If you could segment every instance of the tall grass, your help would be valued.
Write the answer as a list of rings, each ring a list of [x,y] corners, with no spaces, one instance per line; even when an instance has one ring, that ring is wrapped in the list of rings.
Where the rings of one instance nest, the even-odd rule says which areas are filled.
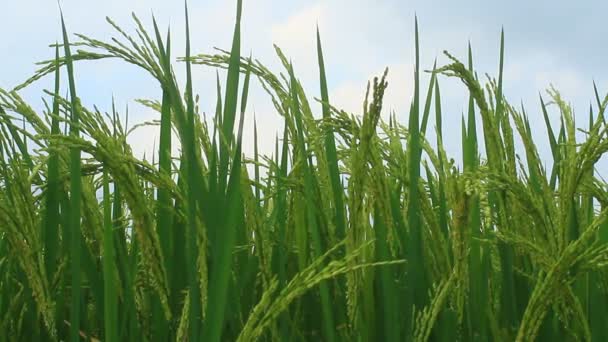
[[[407,127],[393,114],[387,122],[381,118],[384,91],[389,86],[386,72],[369,83],[362,113],[347,113],[333,106],[328,91],[321,36],[317,31],[320,99],[308,98],[288,58],[275,48],[284,70],[272,72],[259,61],[240,54],[241,4],[239,0],[231,50],[212,55],[191,53],[187,8],[185,15],[186,56],[174,60],[169,31],[165,38],[154,20],[149,31],[135,15],[133,36],[108,19],[120,38],[103,41],[79,35],[75,53],[62,17],[63,42],[55,45],[55,58],[41,63],[39,71],[12,91],[0,90],[0,340],[208,341],[257,340],[302,341],[452,341],[607,340],[608,189],[594,166],[608,150],[608,128],[604,116],[608,98],[601,99],[597,89],[584,139],[577,141],[573,110],[554,88],[540,98],[539,113],[545,120],[548,136],[545,141],[531,130],[526,110],[509,105],[503,94],[504,34],[501,38],[498,77],[483,85],[476,75],[470,46],[466,65],[447,53],[451,64],[433,68],[428,86],[420,83],[418,26],[416,21],[414,91]],[[140,101],[160,114],[160,142],[151,163],[135,157],[126,141],[127,127],[120,112],[105,113],[81,105],[74,80],[80,61],[99,61],[108,58],[119,59],[153,76],[160,86],[159,100]],[[272,156],[259,154],[257,124],[252,142],[242,140],[251,77],[258,78],[285,124]],[[469,92],[468,112],[462,120],[462,161],[456,164],[445,153],[443,137],[440,81],[446,77],[458,77]],[[218,80],[215,118],[205,122],[194,103],[192,67],[227,68],[226,82]],[[39,113],[21,99],[18,91],[48,74],[55,75],[54,91],[45,93],[53,103]],[[175,61],[186,64],[185,89],[176,82]],[[550,143],[553,161],[547,167],[536,146]],[[60,69],[67,68],[69,96],[61,97]],[[254,144],[254,157],[246,158],[241,151],[244,144]],[[552,127],[548,115],[560,116],[560,127]],[[429,129],[435,129],[436,142],[427,139]],[[174,145],[182,146],[178,155],[170,155]],[[521,152],[514,149],[517,139],[524,143]],[[480,142],[485,143],[485,156],[479,153]],[[436,125],[427,127],[432,114]],[[476,134],[480,120],[482,136]]]

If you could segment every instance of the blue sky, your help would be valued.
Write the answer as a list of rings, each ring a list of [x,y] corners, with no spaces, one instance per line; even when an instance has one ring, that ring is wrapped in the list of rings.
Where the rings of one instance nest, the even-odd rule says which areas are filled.
[[[504,27],[506,35],[505,92],[510,102],[516,104],[523,102],[531,118],[533,131],[538,132],[540,153],[548,157],[549,152],[537,96],[552,83],[573,104],[579,125],[585,127],[589,103],[592,99],[592,80],[596,81],[602,93],[608,89],[608,79],[603,65],[607,47],[601,41],[608,33],[602,16],[608,9],[608,5],[598,1],[404,1],[340,0],[310,1],[244,0],[243,28],[243,53],[251,53],[275,71],[281,71],[271,44],[278,44],[294,62],[296,73],[306,87],[310,99],[319,95],[315,43],[315,24],[320,27],[329,79],[331,101],[337,106],[359,113],[367,80],[389,67],[389,80],[385,108],[394,110],[405,123],[412,92],[414,45],[414,15],[420,20],[421,66],[428,70],[436,57],[440,66],[446,62],[440,51],[447,50],[464,60],[468,40],[472,43],[476,68],[480,74],[497,75],[500,29]],[[0,14],[0,31],[3,37],[1,87],[9,89],[26,79],[35,69],[34,63],[52,57],[54,52],[47,46],[60,38],[59,10],[55,1],[22,0],[5,3]],[[105,21],[107,15],[129,31],[134,28],[129,14],[133,11],[149,25],[152,11],[162,27],[172,26],[175,56],[182,55],[184,22],[182,2],[109,0],[101,2],[62,0],[62,5],[69,30],[104,40],[116,35]],[[158,115],[132,102],[133,98],[159,98],[160,90],[151,78],[128,64],[107,61],[99,63],[81,63],[76,65],[78,89],[84,104],[108,109],[114,94],[120,109],[129,104],[132,122],[156,119]],[[235,13],[235,1],[189,1],[192,29],[192,49],[194,53],[211,52],[213,47],[229,48]],[[458,159],[460,139],[459,119],[466,106],[466,92],[457,80],[441,78],[447,152]],[[253,84],[246,123],[250,126],[254,112],[260,124],[262,150],[270,151],[282,123],[259,85]],[[201,96],[201,109],[212,113],[215,102],[214,87],[215,70],[198,66],[194,76],[194,88]],[[137,154],[151,150],[157,132],[155,128],[145,128],[133,133],[131,140]],[[40,107],[41,89],[52,87],[52,79],[46,77],[21,94]],[[179,76],[182,65],[177,65]],[[554,110],[551,117],[558,119]]]

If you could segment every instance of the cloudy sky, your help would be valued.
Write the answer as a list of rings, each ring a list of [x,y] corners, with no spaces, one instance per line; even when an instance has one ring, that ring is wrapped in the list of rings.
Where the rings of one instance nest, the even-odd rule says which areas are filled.
[[[389,80],[385,108],[395,110],[402,122],[407,122],[407,110],[411,101],[414,51],[414,16],[418,17],[420,27],[421,67],[430,69],[436,57],[440,66],[447,62],[441,53],[444,49],[464,60],[468,41],[472,44],[476,69],[481,74],[497,75],[500,31],[503,26],[506,36],[505,92],[511,103],[523,103],[527,109],[543,155],[548,156],[549,150],[537,96],[552,83],[574,107],[579,126],[587,126],[586,119],[593,92],[592,81],[596,81],[602,93],[608,89],[608,78],[603,62],[607,48],[602,39],[607,36],[608,28],[602,24],[608,5],[599,1],[529,0],[497,1],[466,0],[458,1],[334,0],[316,1],[244,0],[242,51],[253,55],[274,71],[281,71],[272,44],[279,45],[293,61],[297,75],[306,87],[310,98],[319,96],[314,29],[318,23],[322,36],[332,104],[352,112],[359,113],[367,81],[389,66]],[[58,6],[54,0],[5,1],[0,16],[3,49],[0,55],[0,87],[10,89],[34,73],[36,61],[52,58],[55,51],[47,46],[61,38]],[[84,1],[61,0],[68,30],[104,40],[116,35],[104,19],[108,15],[129,32],[134,26],[130,16],[133,11],[149,25],[152,12],[162,28],[171,25],[174,55],[182,55],[184,24],[183,6],[180,2],[131,0]],[[113,95],[121,109],[128,104],[132,122],[156,119],[157,115],[133,102],[133,98],[160,98],[160,89],[149,76],[131,66],[115,61],[76,64],[77,84],[84,105],[96,105],[103,110],[109,109]],[[213,47],[229,48],[234,24],[236,1],[221,0],[190,0],[193,53],[212,52]],[[459,121],[467,103],[466,93],[460,83],[451,79],[441,78],[447,151],[459,160]],[[250,126],[254,112],[259,122],[262,148],[270,152],[282,123],[260,86],[254,83],[248,107],[247,121]],[[195,91],[201,95],[201,109],[212,113],[215,102],[215,70],[197,66],[194,77]],[[151,150],[157,133],[155,128],[143,128],[130,137],[137,153]],[[41,106],[41,90],[52,88],[52,79],[47,76],[21,94],[37,106]],[[557,113],[553,110],[552,117],[557,120]],[[178,75],[183,66],[177,65]]]

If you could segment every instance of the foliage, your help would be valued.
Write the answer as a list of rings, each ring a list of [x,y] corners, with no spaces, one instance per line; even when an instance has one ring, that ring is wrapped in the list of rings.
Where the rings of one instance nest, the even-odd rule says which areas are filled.
[[[526,111],[511,106],[502,95],[503,36],[501,40],[499,77],[482,84],[474,71],[470,47],[467,66],[446,53],[453,63],[433,69],[425,98],[421,98],[418,28],[416,23],[415,91],[406,128],[392,115],[387,123],[381,117],[384,92],[388,85],[386,72],[369,84],[361,116],[335,109],[329,97],[320,34],[317,42],[321,98],[311,103],[285,55],[275,48],[285,70],[274,74],[260,62],[240,55],[241,4],[239,0],[231,51],[191,56],[186,8],[186,54],[177,60],[186,64],[186,89],[180,89],[174,74],[169,32],[164,39],[154,20],[151,36],[134,14],[135,38],[108,19],[120,37],[107,42],[80,35],[78,43],[70,43],[62,18],[63,42],[55,45],[56,58],[43,62],[34,76],[12,91],[0,91],[0,340],[29,340],[184,341],[257,340],[452,341],[607,340],[608,330],[605,320],[608,301],[608,198],[606,185],[593,167],[608,150],[608,129],[604,117],[608,96],[590,110],[591,123],[583,141],[576,141],[573,111],[556,90],[549,90],[550,103],[540,99],[553,159],[549,168],[540,157]],[[78,62],[117,58],[152,75],[162,88],[162,100],[140,100],[160,113],[160,142],[153,163],[135,157],[126,141],[128,130],[115,108],[110,114],[83,107],[76,93],[75,72]],[[242,141],[250,77],[258,78],[284,122],[284,134],[271,157],[258,154],[256,129],[254,142]],[[444,76],[460,78],[470,93],[468,116],[462,120],[462,169],[445,155],[439,81]],[[218,79],[217,108],[213,121],[203,121],[193,95],[191,68],[201,66],[228,69],[223,93]],[[55,74],[55,91],[46,93],[53,102],[40,114],[22,100],[17,91],[48,74]],[[70,97],[60,97],[60,69],[66,67]],[[434,109],[437,141],[427,141],[427,122]],[[551,107],[560,113],[560,130],[554,130],[548,117]],[[244,158],[241,147],[249,142],[255,145],[254,158]],[[514,147],[517,138],[523,143],[525,160],[521,160]],[[485,143],[486,156],[479,154],[478,142]],[[181,146],[179,155],[170,155],[174,144]],[[476,134],[477,120],[481,120],[482,136]],[[172,142],[172,130],[180,140]]]

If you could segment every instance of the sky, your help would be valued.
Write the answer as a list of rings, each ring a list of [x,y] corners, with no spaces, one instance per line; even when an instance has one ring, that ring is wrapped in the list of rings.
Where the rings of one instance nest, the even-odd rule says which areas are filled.
[[[467,43],[471,42],[475,67],[479,75],[497,76],[501,28],[505,31],[504,91],[509,103],[525,105],[542,157],[549,161],[550,152],[538,99],[550,85],[554,85],[574,108],[578,127],[587,127],[588,108],[593,99],[593,80],[603,95],[608,89],[608,76],[603,64],[608,48],[601,40],[608,35],[608,27],[602,24],[608,3],[598,1],[530,0],[497,1],[463,0],[459,1],[333,0],[243,0],[242,52],[258,59],[275,72],[283,71],[272,46],[277,44],[293,62],[296,74],[303,84],[310,99],[320,96],[315,35],[317,24],[321,33],[332,105],[360,114],[367,81],[381,74],[385,67],[389,67],[388,86],[384,105],[385,115],[394,110],[401,122],[406,123],[413,90],[414,34],[414,18],[419,22],[421,69],[431,69],[435,58],[440,66],[448,62],[441,52],[445,49],[461,60],[466,60]],[[0,53],[0,88],[10,89],[27,79],[36,69],[35,62],[52,58],[55,50],[48,46],[61,38],[59,9],[56,1],[21,0],[6,2],[0,15],[3,48]],[[152,13],[162,28],[171,27],[174,56],[182,56],[184,49],[184,12],[182,2],[151,0],[123,0],[89,1],[61,0],[68,31],[103,40],[118,36],[104,19],[108,16],[129,32],[135,32],[131,12],[135,12],[150,29]],[[76,63],[78,95],[86,106],[95,105],[102,110],[109,110],[114,96],[119,109],[129,106],[130,124],[158,119],[158,114],[134,102],[136,98],[159,99],[162,91],[152,78],[139,69],[118,61]],[[213,52],[214,47],[229,49],[235,20],[236,0],[189,0],[192,54]],[[467,92],[458,80],[440,77],[445,143],[448,155],[460,160],[460,120],[467,107]],[[263,90],[255,81],[250,91],[244,141],[252,142],[252,124],[254,115],[258,122],[261,150],[269,153],[273,152],[274,139],[284,125]],[[213,114],[215,105],[215,70],[208,67],[194,66],[194,90],[201,96],[200,105],[202,111]],[[158,134],[158,127],[144,127],[133,132],[129,140],[136,154],[151,153]],[[20,92],[35,108],[42,108],[42,90],[52,88],[52,77],[46,77]],[[175,63],[178,79],[183,80],[183,63]],[[425,73],[421,82],[424,94],[429,78]],[[559,119],[554,107],[550,113],[553,123]],[[320,113],[320,104],[312,102],[315,113]],[[247,154],[253,149],[250,142],[243,147]],[[220,80],[225,84],[225,74],[220,72]],[[432,128],[428,138],[435,140]]]

